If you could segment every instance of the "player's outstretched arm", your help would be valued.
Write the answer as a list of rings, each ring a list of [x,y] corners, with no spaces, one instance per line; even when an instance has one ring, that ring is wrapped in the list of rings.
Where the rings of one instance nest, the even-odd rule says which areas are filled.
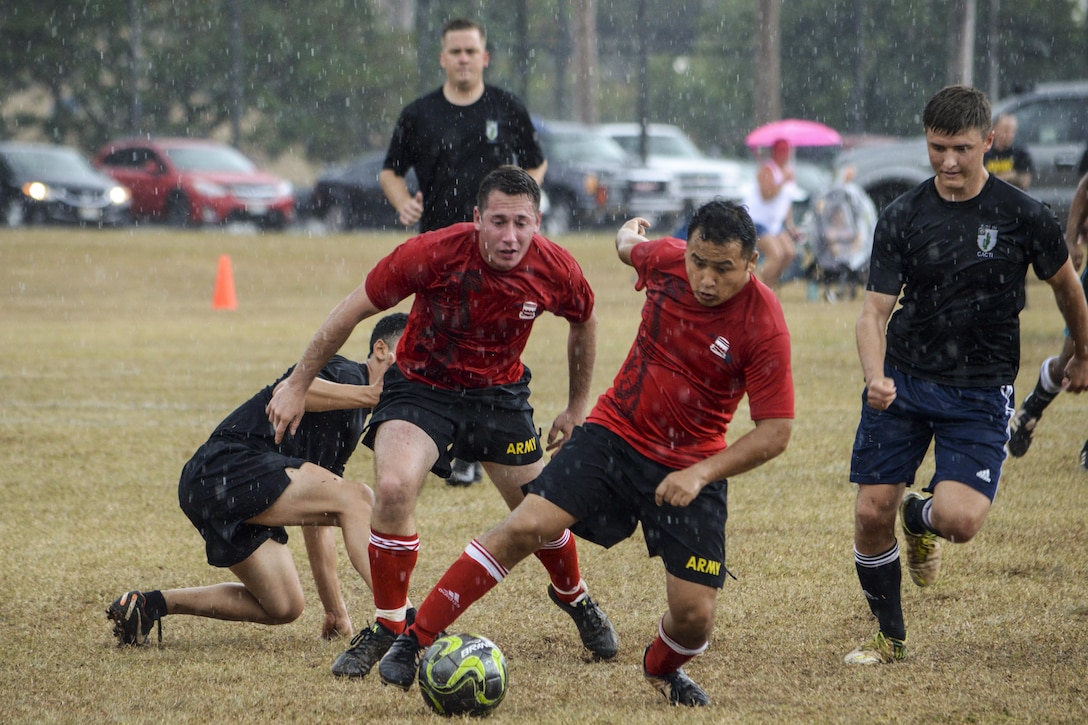
[[[339,351],[359,322],[380,311],[370,301],[365,290],[365,285],[361,284],[333,310],[311,340],[302,357],[290,374],[277,389],[265,410],[275,430],[275,440],[278,445],[286,432],[295,433],[305,410],[306,393],[319,372],[333,355]]]
[[[631,251],[637,244],[647,241],[645,233],[651,226],[645,218],[635,217],[624,223],[617,232],[615,241],[617,253],[621,261],[628,265],[632,265],[631,258]]]

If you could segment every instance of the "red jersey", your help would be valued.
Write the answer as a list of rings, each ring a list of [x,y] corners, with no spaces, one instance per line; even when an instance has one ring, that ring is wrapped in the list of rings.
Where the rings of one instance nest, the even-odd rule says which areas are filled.
[[[698,303],[688,284],[684,258],[685,242],[671,237],[639,244],[631,250],[631,260],[638,273],[636,288],[647,291],[639,331],[629,353],[610,389],[601,396],[586,421],[604,425],[650,459],[675,469],[685,468],[724,449],[727,428],[743,395],[747,392],[752,420],[795,417],[789,334],[778,299],[772,291],[754,277],[736,295],[720,306],[706,307]]]
[[[591,318],[595,297],[578,264],[567,250],[536,234],[523,260],[515,269],[500,273],[487,265],[481,255],[473,223],[460,223],[408,239],[378,263],[366,278],[365,287],[369,299],[382,310],[393,306],[410,295],[415,295],[407,326],[396,351],[397,364],[408,379],[446,389],[477,389],[517,382],[525,369],[520,359],[535,319],[546,311],[578,324]]]

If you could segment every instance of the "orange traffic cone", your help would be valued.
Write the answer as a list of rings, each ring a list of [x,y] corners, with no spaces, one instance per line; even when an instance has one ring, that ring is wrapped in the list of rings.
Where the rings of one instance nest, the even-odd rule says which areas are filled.
[[[213,309],[220,309],[235,310],[237,306],[237,301],[231,261],[229,256],[224,254],[219,257],[218,269],[212,303]]]

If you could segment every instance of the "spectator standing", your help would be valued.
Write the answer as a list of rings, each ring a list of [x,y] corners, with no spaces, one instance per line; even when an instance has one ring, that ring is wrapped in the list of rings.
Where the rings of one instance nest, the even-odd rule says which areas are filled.
[[[1015,140],[1018,126],[1016,117],[1007,113],[999,116],[995,121],[992,148],[984,155],[984,164],[987,172],[1023,190],[1027,190],[1031,184],[1034,172],[1033,160],[1027,149],[1016,145]]]
[[[931,98],[922,113],[929,158],[935,176],[902,195],[882,212],[875,231],[868,283],[855,333],[865,386],[851,462],[850,480],[859,485],[855,505],[854,562],[862,592],[879,625],[878,631],[844,658],[851,664],[879,664],[907,658],[907,630],[902,611],[900,553],[895,533],[896,513],[900,512],[911,580],[920,587],[933,586],[940,572],[942,540],[966,544],[981,529],[998,489],[1020,355],[1019,314],[1025,303],[1025,280],[1028,268],[1049,284],[1077,347],[1066,371],[1072,393],[1088,389],[1088,307],[1057,221],[1048,207],[987,173],[982,159],[993,139],[990,105],[984,93],[965,86],[949,86]],[[934,447],[935,471],[923,494],[908,490],[931,443]]]
[[[456,223],[472,221],[476,194],[485,176],[500,165],[513,164],[524,168],[540,185],[548,167],[529,114],[521,101],[513,94],[484,82],[484,72],[490,61],[484,27],[475,21],[461,18],[448,21],[442,29],[439,63],[447,76],[442,86],[407,105],[398,118],[379,179],[382,189],[405,226],[419,225],[421,233],[444,228]],[[456,460],[448,482],[454,485],[469,485],[483,476],[479,463]],[[420,189],[415,195],[410,194],[404,176],[414,167]]]

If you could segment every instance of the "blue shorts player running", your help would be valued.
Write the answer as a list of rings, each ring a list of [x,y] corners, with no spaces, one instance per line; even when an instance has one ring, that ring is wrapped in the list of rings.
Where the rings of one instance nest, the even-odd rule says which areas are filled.
[[[857,345],[866,387],[851,462],[850,481],[859,484],[855,512],[854,560],[861,587],[880,630],[846,656],[849,664],[876,664],[905,659],[907,632],[902,612],[900,555],[895,532],[896,512],[901,511],[910,575],[917,586],[932,586],[939,573],[941,539],[963,544],[973,538],[983,524],[999,485],[1020,348],[1019,315],[1025,301],[1025,277],[1029,267],[1051,286],[1077,348],[1065,371],[1072,393],[1088,389],[1088,307],[1057,222],[1046,206],[986,172],[982,159],[993,140],[990,105],[983,92],[964,86],[950,86],[935,94],[922,115],[933,176],[899,198],[882,213],[875,232],[866,294],[856,327]],[[906,490],[932,441],[937,470],[922,494]]]

